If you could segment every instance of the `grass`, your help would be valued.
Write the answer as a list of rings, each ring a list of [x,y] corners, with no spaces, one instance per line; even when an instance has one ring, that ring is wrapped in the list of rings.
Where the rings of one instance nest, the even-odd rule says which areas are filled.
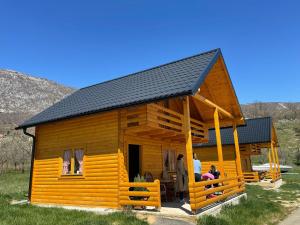
[[[79,225],[83,224],[92,225],[112,224],[117,225],[146,225],[148,223],[135,217],[132,213],[115,213],[107,215],[98,215],[94,213],[84,212],[54,208],[43,208],[30,205],[10,205],[9,202],[13,199],[25,199],[28,187],[28,173],[24,174],[16,173],[8,173],[0,175],[0,225],[17,225],[21,224],[28,225],[52,225],[56,224],[65,225]],[[291,210],[295,208],[295,204],[299,204],[300,200],[300,174],[288,174],[282,176],[285,183],[278,191],[270,190],[265,190],[258,186],[252,185],[247,185],[248,200],[242,199],[240,204],[235,206],[228,206],[223,208],[218,216],[205,216],[198,220],[198,225],[256,225],[275,224],[286,216]],[[300,168],[296,168],[294,172],[300,172]]]
[[[247,192],[248,200],[242,199],[239,205],[224,207],[221,211],[221,213],[216,216],[205,216],[198,220],[198,225],[216,225],[220,224],[225,225],[255,225],[276,224],[292,211],[300,202],[300,174],[290,174],[288,175],[283,175],[284,184],[277,191],[273,190],[265,190],[258,186],[252,185],[247,185]],[[293,172],[300,172],[299,167]]]
[[[73,210],[68,210],[57,208],[43,208],[30,205],[10,205],[9,202],[13,199],[25,199],[28,188],[28,173],[25,174],[15,173],[0,174],[0,225],[53,225],[57,224],[62,225],[106,225],[110,224],[119,225],[147,225],[148,223],[137,218],[131,213],[114,213],[107,215],[100,215],[90,212],[85,212]]]

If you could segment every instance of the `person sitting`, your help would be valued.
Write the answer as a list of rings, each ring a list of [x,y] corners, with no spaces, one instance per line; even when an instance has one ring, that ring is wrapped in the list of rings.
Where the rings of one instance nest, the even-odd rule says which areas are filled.
[[[198,159],[196,153],[193,153],[193,160],[194,168],[195,182],[200,182],[201,180],[201,172],[202,168],[200,160]]]
[[[208,172],[214,176],[214,179],[219,179],[220,173],[216,168],[216,166],[215,165],[211,165],[211,170]],[[219,185],[220,184],[217,183],[213,184],[214,187],[218,187]]]

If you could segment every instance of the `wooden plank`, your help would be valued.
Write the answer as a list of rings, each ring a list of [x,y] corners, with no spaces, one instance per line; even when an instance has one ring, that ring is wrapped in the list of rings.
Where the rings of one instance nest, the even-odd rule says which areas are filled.
[[[193,182],[195,180],[194,173],[193,157],[192,140],[190,117],[189,98],[190,97],[186,96],[183,101],[184,120],[184,132],[185,136],[186,150],[187,164],[188,170],[189,182]]]
[[[224,178],[224,169],[223,156],[222,147],[221,136],[219,120],[219,112],[217,108],[216,107],[214,114],[215,129],[216,139],[217,145],[218,159],[220,174],[221,178]]]
[[[242,169],[240,157],[240,152],[239,145],[238,132],[236,123],[234,121],[233,125],[233,129],[234,143],[235,149],[236,161],[235,159],[237,168],[237,173],[240,177],[243,174]]]
[[[196,99],[200,101],[213,108],[219,109],[218,110],[219,112],[232,119],[235,119],[233,115],[221,107],[212,102],[199,94],[195,94],[197,95],[192,96]]]

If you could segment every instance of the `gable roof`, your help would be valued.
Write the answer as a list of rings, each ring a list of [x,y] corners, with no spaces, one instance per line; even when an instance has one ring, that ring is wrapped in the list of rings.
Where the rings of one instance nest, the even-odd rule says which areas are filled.
[[[216,49],[186,58],[139,72],[84,88],[78,90],[72,94],[21,124],[17,129],[31,127],[40,124],[88,114],[120,108],[143,103],[151,102],[171,97],[190,95],[195,94],[219,56],[221,55],[220,49]]]
[[[262,117],[264,118],[246,119],[246,125],[242,125],[237,127],[238,133],[239,144],[247,144],[262,143],[266,143],[271,142],[272,138],[271,139],[272,129],[272,117]],[[221,139],[222,145],[234,145],[233,130],[231,126],[226,128],[220,128],[221,134]],[[209,143],[194,144],[193,147],[201,147],[216,146],[216,142],[215,129],[209,129]]]

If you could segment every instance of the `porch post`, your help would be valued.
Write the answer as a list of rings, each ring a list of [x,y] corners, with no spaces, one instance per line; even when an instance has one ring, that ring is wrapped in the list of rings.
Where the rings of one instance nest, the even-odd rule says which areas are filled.
[[[221,135],[220,131],[219,118],[218,109],[216,108],[214,112],[214,123],[215,127],[216,139],[217,145],[218,159],[220,174],[221,178],[224,178],[224,168],[223,155],[222,150]]]
[[[273,167],[272,159],[271,154],[271,150],[269,147],[268,152],[269,163],[270,167],[269,172],[272,179],[273,180],[274,180]]]
[[[186,153],[188,172],[188,184],[190,203],[191,209],[194,214],[196,212],[195,195],[194,190],[195,178],[194,171],[193,158],[192,137],[190,121],[190,113],[189,102],[189,98],[187,95],[183,100],[183,111],[184,117],[183,119],[184,125],[185,143]]]
[[[280,177],[281,176],[280,165],[280,163],[278,155],[278,147],[277,146],[273,146],[275,147],[275,155],[278,167],[278,172]]]
[[[185,137],[186,153],[187,161],[188,173],[189,183],[194,183],[195,179],[194,172],[193,157],[192,138],[191,134],[190,117],[189,101],[189,97],[187,96],[186,96],[183,101],[183,105],[184,121],[184,131]]]
[[[243,175],[242,170],[240,155],[239,143],[238,136],[237,127],[235,121],[233,124],[233,132],[235,148],[236,160],[237,168],[237,172],[238,176],[242,176]]]
[[[278,172],[278,168],[277,161],[275,155],[275,151],[273,142],[271,142],[271,146],[272,156],[274,168],[274,174],[275,180],[277,177]]]

